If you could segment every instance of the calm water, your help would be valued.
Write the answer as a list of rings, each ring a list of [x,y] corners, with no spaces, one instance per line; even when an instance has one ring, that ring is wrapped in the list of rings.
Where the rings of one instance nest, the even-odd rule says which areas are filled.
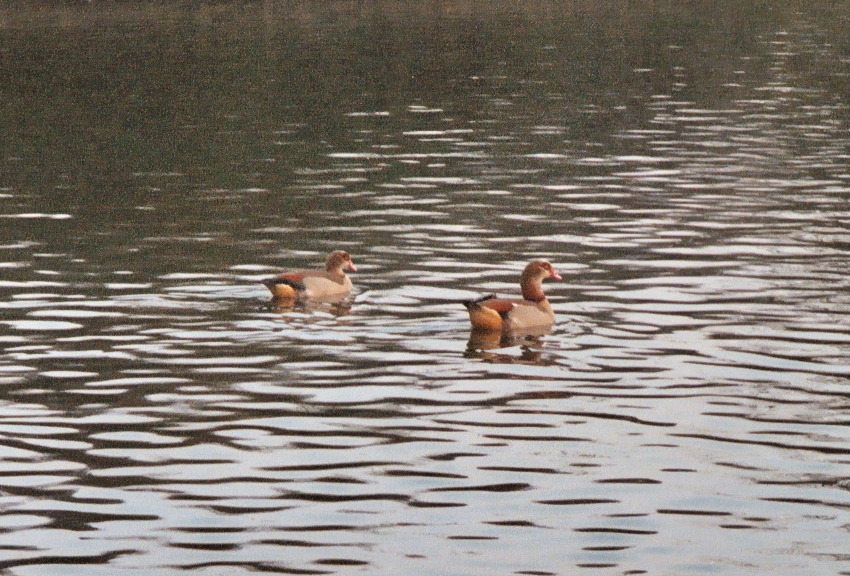
[[[60,7],[36,4],[0,9],[0,572],[11,575],[334,574],[428,575],[733,574],[850,574],[850,35],[850,8],[845,3],[681,2],[284,2]],[[472,339],[460,300],[487,292],[514,293],[521,266],[534,256],[552,259],[566,279],[546,286],[559,320],[550,333],[501,341]],[[331,248],[349,249],[359,266],[354,297],[342,304],[276,310],[258,279],[280,269],[316,265]]]

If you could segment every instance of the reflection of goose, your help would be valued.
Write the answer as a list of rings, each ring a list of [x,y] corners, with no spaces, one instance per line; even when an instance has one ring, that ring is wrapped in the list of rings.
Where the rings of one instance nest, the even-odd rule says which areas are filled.
[[[527,265],[521,276],[520,282],[523,299],[501,299],[491,295],[474,300],[463,302],[469,312],[470,320],[474,330],[493,332],[505,332],[550,326],[554,323],[554,312],[542,289],[542,281],[547,278],[558,280],[563,279],[549,262],[542,260],[534,260]]]
[[[329,314],[335,317],[341,317],[351,314],[352,304],[352,300],[349,294],[344,294],[334,295],[321,298],[307,299],[274,299],[273,304],[275,311],[284,315],[284,317],[290,313],[303,313],[310,314],[313,321],[322,321],[322,315],[312,316],[316,313],[322,313]],[[300,321],[305,322],[302,317]]]
[[[472,330],[464,357],[477,359],[496,364],[550,365],[554,363],[551,359],[547,359],[540,350],[542,345],[541,338],[552,331],[548,327],[511,332],[480,331]],[[520,354],[515,354],[518,347]]]
[[[544,357],[542,353],[530,347],[522,346],[520,355],[515,355],[484,350],[468,349],[465,355],[466,358],[473,358],[494,364],[513,364],[536,365],[552,365],[553,361],[544,361]]]
[[[472,352],[501,349],[519,346],[540,346],[541,338],[551,333],[551,328],[547,326],[523,330],[501,332],[495,331],[487,331],[472,329],[467,347],[467,352]]]
[[[326,263],[325,269],[301,270],[283,273],[261,281],[271,292],[275,301],[290,301],[303,298],[331,298],[347,294],[352,288],[352,283],[345,270],[356,271],[357,269],[348,252],[337,250],[329,254]]]

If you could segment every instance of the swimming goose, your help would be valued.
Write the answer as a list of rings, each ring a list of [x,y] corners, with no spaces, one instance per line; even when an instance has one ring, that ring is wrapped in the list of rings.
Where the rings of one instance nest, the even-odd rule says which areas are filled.
[[[345,270],[353,271],[357,270],[349,253],[340,249],[329,253],[324,270],[320,269],[301,270],[286,272],[261,281],[271,292],[274,300],[280,301],[310,298],[318,299],[343,295],[351,291],[353,285]]]
[[[469,312],[470,320],[474,330],[489,331],[510,331],[551,326],[554,322],[554,312],[542,289],[542,283],[544,279],[562,280],[562,278],[547,260],[533,260],[525,268],[520,279],[522,299],[500,299],[491,294],[474,300],[462,302]]]

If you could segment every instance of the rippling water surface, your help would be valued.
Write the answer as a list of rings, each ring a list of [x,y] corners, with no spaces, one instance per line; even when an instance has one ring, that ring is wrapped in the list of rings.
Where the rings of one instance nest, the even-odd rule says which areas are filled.
[[[64,7],[36,4],[0,10],[2,101],[0,156],[0,572],[11,574],[425,574],[850,574],[850,209],[850,51],[847,8],[803,2],[773,9],[761,3],[651,3],[651,10],[604,3],[269,3]],[[461,300],[489,292],[512,294],[525,261],[550,258],[565,280],[545,284],[559,320],[550,332],[496,340],[471,336]],[[281,269],[316,265],[331,248],[349,249],[358,265],[353,296],[342,303],[276,308],[258,279]]]

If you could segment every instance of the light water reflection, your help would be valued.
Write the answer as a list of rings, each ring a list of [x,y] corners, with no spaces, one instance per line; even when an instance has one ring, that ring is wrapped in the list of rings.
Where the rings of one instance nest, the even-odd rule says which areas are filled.
[[[656,4],[651,8],[601,3],[332,3],[53,7],[39,4],[0,9],[5,45],[0,186],[0,380],[6,393],[0,405],[0,568],[15,575],[141,573],[512,574],[850,573],[846,545],[850,505],[848,422],[848,143],[846,9],[803,2],[787,7]],[[546,287],[559,321],[547,332],[486,339],[470,332],[462,300],[485,293],[515,294],[518,273],[532,256],[551,259],[565,279]],[[275,306],[258,280],[283,268],[311,266],[336,246],[350,250],[358,264],[354,294],[341,302]]]

